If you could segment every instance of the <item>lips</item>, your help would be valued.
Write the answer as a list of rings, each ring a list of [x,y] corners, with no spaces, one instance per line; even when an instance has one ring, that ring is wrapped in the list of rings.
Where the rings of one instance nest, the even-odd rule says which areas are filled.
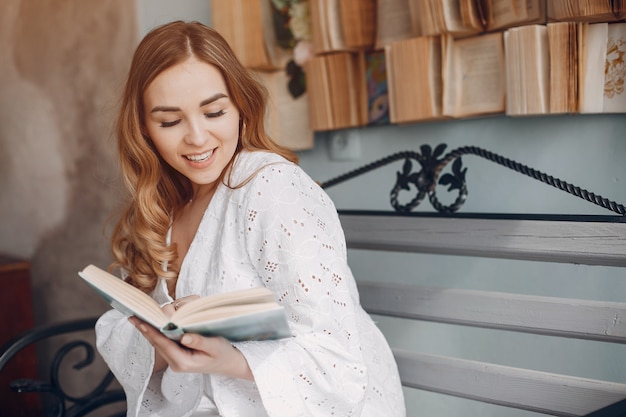
[[[184,155],[185,158],[190,161],[195,162],[202,162],[207,160],[212,156],[213,152],[213,150],[211,150],[200,154],[188,155]]]

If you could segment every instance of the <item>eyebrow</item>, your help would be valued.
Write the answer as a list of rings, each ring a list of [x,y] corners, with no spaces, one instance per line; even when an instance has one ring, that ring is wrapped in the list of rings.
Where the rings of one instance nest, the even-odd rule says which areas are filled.
[[[228,96],[223,93],[218,93],[200,102],[199,108],[214,102],[222,98],[226,98]],[[178,107],[166,106],[156,106],[151,109],[150,113],[161,112],[176,112],[182,110]]]

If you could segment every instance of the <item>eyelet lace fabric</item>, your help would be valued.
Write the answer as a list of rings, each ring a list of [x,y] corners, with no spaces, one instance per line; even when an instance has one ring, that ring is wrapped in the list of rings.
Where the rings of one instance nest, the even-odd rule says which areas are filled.
[[[178,297],[194,294],[201,296],[252,287],[265,286],[273,291],[277,301],[285,307],[293,337],[275,341],[237,343],[236,347],[244,354],[255,378],[254,382],[213,375],[175,373],[168,369],[152,375],[153,349],[132,325],[119,312],[109,311],[102,316],[96,327],[100,352],[126,391],[130,416],[191,416],[204,396],[223,417],[353,416],[372,417],[405,416],[404,402],[396,364],[383,335],[360,305],[355,281],[347,262],[345,240],[334,204],[323,190],[299,167],[274,154],[263,152],[243,152],[238,157],[231,184],[237,184],[254,175],[242,188],[218,187],[182,264],[176,291]],[[168,300],[164,285],[159,285],[152,296],[160,303]]]

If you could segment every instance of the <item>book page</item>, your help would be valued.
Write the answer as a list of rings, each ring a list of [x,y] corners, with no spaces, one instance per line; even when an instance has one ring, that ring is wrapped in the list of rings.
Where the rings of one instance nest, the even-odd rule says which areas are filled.
[[[522,0],[488,0],[488,6],[487,8],[489,15],[487,20],[488,24],[488,29],[491,30],[505,27],[511,23],[519,20],[523,18],[522,12],[524,11],[522,7]]]
[[[434,118],[438,118],[442,116],[443,96],[442,56],[442,43],[441,36],[431,37],[431,41],[429,44],[429,52],[430,57],[428,61],[430,65],[428,73],[430,74],[430,96],[431,100],[427,108],[430,112],[429,117]]]
[[[626,51],[626,23],[608,24],[608,37],[606,49],[604,83],[604,98],[603,109],[605,113],[622,113],[626,112],[626,95],[624,90],[626,79],[626,65],[625,61]]]
[[[252,315],[255,313],[282,308],[274,302],[273,299],[269,302],[250,303],[238,305],[226,305],[216,306],[201,310],[191,311],[187,311],[182,315],[172,316],[171,322],[176,325],[183,328],[202,323],[206,324],[213,321],[231,317],[235,317],[247,315]],[[175,313],[178,313],[184,307],[190,304],[185,304]]]
[[[453,60],[456,66],[454,79],[443,81],[456,83],[457,99],[456,97],[455,116],[457,117],[505,111],[504,58],[503,34],[499,32],[483,36],[478,36],[454,41],[454,52]]]
[[[504,29],[513,26],[519,26],[532,23],[545,23],[546,19],[546,0],[488,0],[488,4],[486,8],[488,15],[486,20],[487,24],[487,30],[491,31],[495,30]]]
[[[527,25],[511,28],[506,31],[505,47],[506,53],[506,98],[507,102],[506,115],[517,115],[548,114],[550,107],[550,88],[549,84],[550,76],[549,45],[546,25]]]
[[[481,31],[484,29],[484,25],[481,19],[479,4],[474,0],[460,0],[460,13],[463,26],[473,28],[477,31]]]
[[[330,86],[327,61],[329,55],[317,55],[305,63],[305,67],[307,80],[307,89],[310,129],[315,130],[330,130],[333,126],[333,110],[330,95]]]
[[[442,76],[444,81],[442,88],[442,112],[444,116],[454,117],[456,112],[457,84],[455,75],[456,65],[454,59],[455,55],[454,50],[454,40],[452,35],[442,36]]]
[[[444,27],[447,32],[462,32],[465,28],[462,21],[460,7],[460,0],[447,0],[442,2],[441,12],[442,12],[444,24]]]
[[[412,20],[412,15],[410,1],[416,0],[376,0],[376,32],[375,49],[381,49],[393,42],[413,37],[419,35],[419,28],[417,25],[417,20]]]
[[[376,32],[376,0],[339,0],[338,5],[343,39],[346,47],[363,50],[369,50],[374,45]]]
[[[626,17],[626,0],[613,0],[612,3],[613,3],[612,12],[615,17],[616,20],[624,20]]]
[[[540,23],[546,23],[545,18],[546,20],[547,5],[546,7],[547,0],[525,0],[525,12],[524,12],[527,22]]]
[[[549,45],[550,75],[550,113],[574,113],[578,111],[577,96],[577,90],[578,78],[577,71],[578,67],[577,32],[577,28],[580,23],[570,22],[557,22],[547,24]]]
[[[341,27],[341,19],[338,2],[340,0],[327,0],[323,2],[323,11],[325,14],[327,25],[326,27],[329,45],[329,50],[326,52],[345,50],[346,48]]]
[[[332,112],[333,129],[351,127],[351,103],[350,90],[352,86],[349,79],[351,69],[350,60],[350,53],[346,52],[334,54],[326,56],[328,68],[329,96],[331,104]]]
[[[608,23],[595,23],[593,24],[585,24],[582,31],[583,35],[580,39],[583,44],[583,52],[581,70],[581,80],[582,84],[579,90],[581,94],[579,98],[580,106],[580,112],[585,113],[599,113],[603,111],[604,103],[604,85],[605,81],[604,66],[607,53]]]
[[[311,0],[309,3],[309,12],[311,24],[311,33],[313,48],[316,54],[324,53],[330,49],[329,42],[327,38],[328,28],[328,24],[326,20],[323,4],[321,0]],[[215,1],[211,2],[215,4]]]
[[[476,12],[474,7],[468,7],[467,1],[455,0],[445,0],[441,5],[440,11],[442,15],[443,24],[442,28],[445,33],[451,33],[460,35],[477,33],[482,31],[482,27],[476,15],[471,14]]]
[[[393,48],[387,44],[384,49],[386,65],[387,87],[388,91],[387,93],[388,97],[389,115],[389,121],[393,122],[399,119],[399,116],[397,112],[398,107],[396,103],[400,102],[396,96],[396,92],[397,86],[395,82],[395,77],[394,73],[395,69],[393,66],[394,60]]]
[[[228,306],[231,310],[224,310],[217,315],[222,318],[225,313],[236,314],[238,310],[245,311],[249,311],[252,306],[260,305],[270,303],[274,303],[274,297],[272,292],[265,287],[260,287],[243,290],[206,296],[186,303],[172,314],[171,321],[177,324],[182,323],[189,323],[189,318],[198,315],[206,314],[210,316],[210,311],[220,307]]]
[[[128,315],[135,315],[161,331],[165,336],[177,341],[185,332],[223,336],[231,340],[260,340],[290,336],[289,329],[284,310],[275,300],[272,292],[266,286],[212,295],[194,300],[183,305],[168,318],[157,303],[149,295],[107,272],[93,265],[90,265],[78,273],[91,287],[115,308]]]
[[[442,13],[440,13],[441,6],[438,2],[434,2],[431,0],[414,0],[412,7],[415,14],[413,18],[417,20],[421,32],[421,36],[433,36],[442,33],[445,26],[444,18]]]
[[[401,123],[441,118],[442,114],[441,103],[442,99],[441,74],[441,45],[440,36],[424,36],[392,43],[389,47],[387,57],[387,65],[390,105],[391,123]]]
[[[89,265],[80,272],[79,276],[85,280],[88,284],[114,308],[126,315],[135,315],[147,322],[155,327],[160,328],[166,324],[168,319],[162,311],[159,305],[147,294],[135,287],[125,282],[121,279],[93,265]]]
[[[549,21],[557,21],[602,22],[613,21],[618,18],[614,13],[614,1],[610,0],[549,0],[547,10]]]

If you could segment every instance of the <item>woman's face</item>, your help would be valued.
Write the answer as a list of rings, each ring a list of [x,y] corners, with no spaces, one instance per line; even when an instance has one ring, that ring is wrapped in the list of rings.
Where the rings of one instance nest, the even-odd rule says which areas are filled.
[[[194,186],[195,194],[203,185],[213,187],[234,154],[237,146],[239,134],[239,111],[230,99],[225,82],[219,70],[215,67],[193,57],[160,73],[149,85],[145,91],[143,97],[146,130],[161,157],[172,167],[190,180]]]

